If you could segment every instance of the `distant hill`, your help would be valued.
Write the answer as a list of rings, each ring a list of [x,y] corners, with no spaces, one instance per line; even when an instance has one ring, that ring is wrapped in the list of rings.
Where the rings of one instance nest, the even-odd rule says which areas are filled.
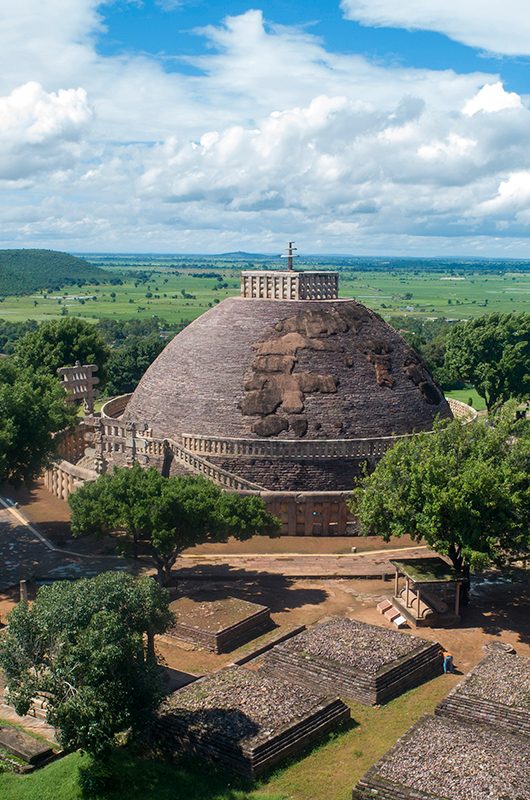
[[[49,289],[56,290],[67,284],[80,284],[108,280],[108,273],[98,267],[93,266],[83,259],[66,253],[50,250],[28,249],[18,250],[0,250],[0,295],[27,294],[40,289]]]
[[[268,260],[279,257],[271,254],[250,253],[242,251],[236,251],[232,252],[218,254],[214,254],[211,258],[221,258],[225,259],[230,258],[236,260],[245,260],[249,259],[260,260]]]

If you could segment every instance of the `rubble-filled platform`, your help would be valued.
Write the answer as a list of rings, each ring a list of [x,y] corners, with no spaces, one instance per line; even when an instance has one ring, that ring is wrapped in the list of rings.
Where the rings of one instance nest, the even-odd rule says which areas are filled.
[[[353,800],[371,800],[376,797],[380,800],[520,800],[530,797],[530,745],[522,738],[475,723],[464,723],[449,718],[426,716],[417,723],[365,774],[352,793]]]
[[[326,691],[356,700],[367,705],[375,705],[385,702],[428,679],[440,674],[442,667],[442,649],[438,643],[346,618],[335,618],[326,622],[315,625],[289,640],[274,647],[264,658],[261,673],[276,675],[322,691]]]
[[[168,696],[160,708],[158,727],[162,744],[169,749],[206,757],[248,777],[254,778],[286,758],[296,756],[330,732],[346,724],[350,718],[349,708],[337,698],[325,698],[305,688],[276,679],[264,677],[257,672],[241,667],[232,666],[209,675]]]
[[[463,721],[472,721],[492,726],[497,730],[503,730],[514,734],[527,736],[530,742],[530,658],[494,650],[488,654],[450,693],[437,707],[435,714]]]
[[[273,624],[270,617],[270,611],[268,607],[231,597],[205,601],[190,597],[182,597],[169,604],[176,618],[176,624],[166,633],[217,653],[228,652],[255,638],[271,628]]]

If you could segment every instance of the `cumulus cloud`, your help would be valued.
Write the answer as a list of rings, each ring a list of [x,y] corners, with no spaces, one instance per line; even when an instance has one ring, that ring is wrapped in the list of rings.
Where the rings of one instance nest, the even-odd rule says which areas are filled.
[[[480,112],[491,113],[502,111],[508,109],[521,109],[523,105],[520,95],[514,92],[505,92],[502,82],[498,81],[493,84],[487,84],[481,88],[477,94],[466,102],[462,110],[465,115],[470,116]]]
[[[90,119],[91,115],[85,90],[80,88],[48,93],[37,82],[29,82],[13,90],[8,96],[0,97],[0,179],[18,180],[34,173],[59,167],[63,170],[75,155],[74,143],[78,142]]]
[[[530,209],[530,169],[511,173],[508,178],[502,181],[498,188],[497,194],[494,198],[484,201],[478,209],[487,214],[495,214],[499,212],[508,213],[512,213]]]
[[[530,55],[530,20],[526,0],[429,0],[416,0],[341,0],[341,5],[346,17],[369,26],[381,26],[433,31],[441,33],[468,46],[506,55]]]

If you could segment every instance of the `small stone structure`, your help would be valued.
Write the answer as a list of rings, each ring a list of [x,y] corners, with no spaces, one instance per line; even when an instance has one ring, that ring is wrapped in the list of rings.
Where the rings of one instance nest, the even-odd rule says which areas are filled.
[[[227,598],[209,601],[203,601],[189,597],[182,597],[171,603],[170,607],[176,617],[176,624],[166,633],[217,653],[228,652],[255,638],[272,627],[269,607],[234,598]]]
[[[426,716],[417,723],[364,775],[352,793],[353,800],[462,800],[527,800],[530,796],[530,747],[528,741],[500,730],[472,723],[462,723],[451,718]]]
[[[490,726],[496,730],[503,730],[508,733],[525,736],[530,742],[530,658],[507,653],[500,650],[490,652],[438,706],[435,714],[464,722],[475,722]]]
[[[276,675],[319,690],[338,694],[367,705],[384,703],[442,672],[442,648],[438,643],[345,618],[334,618],[326,622],[315,625],[286,642],[274,647],[265,657],[260,672],[269,675]]]
[[[265,271],[241,271],[241,296],[250,299],[289,300],[329,300],[338,298],[338,272],[308,271],[300,272],[263,270]]]
[[[161,706],[157,728],[163,745],[173,751],[183,751],[213,760],[247,777],[255,778],[287,758],[296,756],[329,733],[348,723],[351,715],[347,706],[338,699],[325,698],[309,690],[280,680],[267,678],[247,668],[233,666],[209,675],[168,696]]]
[[[460,621],[460,603],[461,585],[464,578],[440,557],[430,557],[418,559],[402,559],[389,561],[395,567],[394,595],[390,600],[391,606],[414,627],[428,626],[432,627],[457,625]],[[406,580],[403,588],[399,583],[402,577]]]

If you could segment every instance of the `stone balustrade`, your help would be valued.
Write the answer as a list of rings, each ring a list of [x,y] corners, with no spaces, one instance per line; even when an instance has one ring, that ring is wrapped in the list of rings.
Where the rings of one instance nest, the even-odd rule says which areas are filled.
[[[122,415],[132,395],[131,393],[115,397],[107,401],[101,408],[101,417],[103,420],[110,419],[117,419]]]
[[[82,467],[80,467],[65,460],[61,460],[53,463],[44,473],[44,483],[48,491],[58,498],[66,501],[71,493],[85,482],[96,480],[98,476],[95,471]]]
[[[215,465],[204,459],[188,451],[172,440],[167,440],[168,446],[176,460],[191,471],[205,476],[215,483],[233,491],[246,490],[262,491],[263,487],[248,481]]]
[[[455,418],[460,419],[465,423],[472,422],[478,417],[478,413],[475,409],[463,402],[452,398],[446,398],[452,413]]]

